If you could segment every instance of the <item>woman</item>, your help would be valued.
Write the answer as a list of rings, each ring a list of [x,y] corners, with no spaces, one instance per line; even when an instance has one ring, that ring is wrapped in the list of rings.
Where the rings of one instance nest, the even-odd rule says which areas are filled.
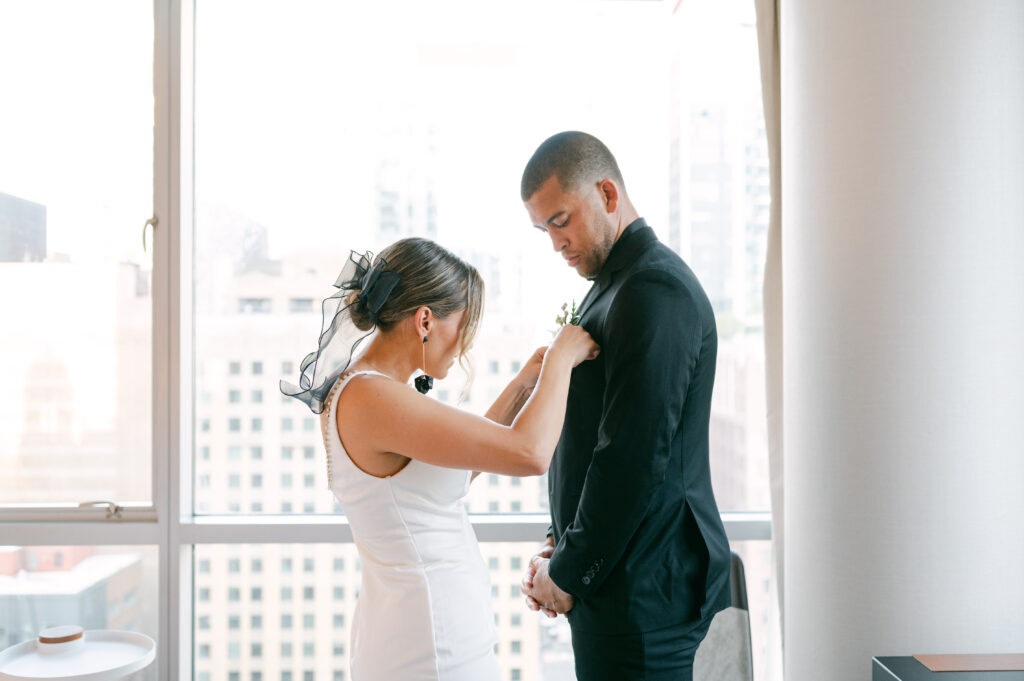
[[[335,284],[341,291],[324,302],[325,324],[318,350],[303,360],[300,388],[282,383],[282,391],[300,399],[321,415],[330,487],[346,513],[361,557],[363,582],[352,630],[352,676],[355,681],[498,681],[499,671],[493,650],[496,639],[488,573],[462,502],[476,470],[519,476],[543,474],[548,467],[562,427],[571,369],[599,351],[583,328],[565,325],[550,346],[535,353],[482,419],[424,396],[434,376],[444,379],[456,358],[462,360],[475,335],[482,311],[483,285],[477,270],[437,244],[413,237],[388,246],[372,264],[369,256],[354,256]],[[353,362],[349,362],[356,345],[376,330],[367,350]],[[423,372],[412,391],[407,383],[417,369]]]

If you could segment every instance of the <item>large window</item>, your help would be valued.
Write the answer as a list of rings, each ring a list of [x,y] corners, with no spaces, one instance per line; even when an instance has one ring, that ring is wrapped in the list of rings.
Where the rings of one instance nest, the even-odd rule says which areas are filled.
[[[4,94],[0,114],[0,334],[0,469],[0,504],[75,504],[94,499],[150,503],[152,356],[151,259],[141,246],[142,227],[153,212],[153,6],[131,0],[99,2],[6,2],[0,5],[0,88]]]
[[[405,21],[395,22],[394,8],[368,4],[357,9],[318,2],[290,3],[287,13],[247,2],[198,2],[196,28],[195,183],[197,460],[195,509],[201,513],[302,513],[335,511],[326,489],[318,425],[297,401],[283,400],[275,387],[282,375],[294,381],[299,359],[312,349],[320,326],[319,305],[351,250],[377,250],[403,236],[428,236],[460,253],[482,272],[488,293],[484,324],[475,347],[475,378],[462,407],[483,413],[535,346],[549,341],[560,303],[582,298],[588,286],[553,254],[545,237],[530,227],[518,195],[518,173],[540,139],[561,128],[578,127],[596,132],[618,154],[633,201],[666,242],[692,264],[718,313],[721,340],[713,441],[717,492],[723,509],[767,508],[760,297],[767,215],[767,163],[752,8],[748,3],[690,3],[675,17],[660,3],[564,3],[529,6],[548,21],[589,35],[588,45],[617,44],[607,69],[587,68],[594,56],[572,40],[549,41],[543,50],[531,49],[539,16],[518,10],[465,34],[475,9],[441,3],[402,4]],[[537,512],[546,509],[543,480],[492,480],[476,489],[468,502],[472,512]],[[438,399],[456,403],[466,377],[455,371],[436,391]],[[419,30],[428,17],[466,12],[459,22],[437,21],[434,31]],[[608,83],[629,83],[621,97],[583,96],[612,86]],[[252,499],[253,478],[263,483]]]
[[[531,227],[519,198],[519,172],[539,141],[562,129],[584,129],[603,139],[617,156],[632,199],[652,227],[697,273],[717,312],[719,355],[711,434],[713,482],[734,548],[745,560],[758,678],[768,679],[770,555],[760,290],[768,209],[767,157],[760,97],[753,4],[748,0],[481,3],[443,2],[360,3],[215,1],[25,2],[0,4],[0,64],[0,87],[16,105],[0,109],[0,279],[9,293],[1,298],[0,366],[6,383],[0,395],[0,545],[33,546],[0,550],[0,604],[1,645],[31,637],[40,626],[85,616],[71,598],[53,612],[40,609],[54,583],[79,583],[84,566],[113,565],[99,582],[117,597],[89,600],[91,626],[136,628],[157,637],[159,678],[205,681],[335,681],[349,678],[349,635],[360,578],[358,555],[342,509],[328,490],[319,419],[278,391],[279,378],[294,379],[320,328],[320,304],[351,250],[376,251],[405,235],[433,238],[476,265],[488,285],[485,318],[473,351],[474,379],[455,371],[431,395],[481,414],[536,347],[549,341],[561,303],[582,298],[589,286],[555,256],[546,237]],[[547,480],[483,474],[466,499],[491,573],[502,669],[507,680],[572,679],[572,657],[565,620],[549,621],[525,609],[517,584],[547,525]],[[142,249],[143,224],[154,213],[158,220]],[[76,505],[101,499],[114,503],[89,510]]]

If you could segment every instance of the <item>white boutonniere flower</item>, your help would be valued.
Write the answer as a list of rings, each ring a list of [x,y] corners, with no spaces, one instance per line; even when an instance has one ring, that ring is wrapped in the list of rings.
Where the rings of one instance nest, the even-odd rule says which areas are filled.
[[[581,318],[575,302],[575,299],[571,303],[571,309],[569,303],[563,303],[561,307],[562,314],[556,316],[555,321],[559,328],[560,328],[567,324],[575,325],[579,325]]]

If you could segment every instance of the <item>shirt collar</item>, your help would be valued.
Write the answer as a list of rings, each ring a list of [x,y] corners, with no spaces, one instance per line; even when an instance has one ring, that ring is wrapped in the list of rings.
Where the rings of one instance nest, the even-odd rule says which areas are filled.
[[[647,224],[643,217],[639,217],[629,224],[613,245],[595,280],[597,284],[603,288],[609,283],[614,273],[622,269],[634,261],[644,247],[651,242],[657,240],[655,233]]]

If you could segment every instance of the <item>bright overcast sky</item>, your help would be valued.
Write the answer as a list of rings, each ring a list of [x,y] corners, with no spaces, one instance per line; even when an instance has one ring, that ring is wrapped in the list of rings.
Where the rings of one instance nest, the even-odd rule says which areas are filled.
[[[689,0],[672,16],[673,3],[650,0],[486,2],[270,2],[202,0],[197,5],[197,194],[271,227],[272,255],[286,254],[296,241],[342,249],[361,247],[355,241],[374,225],[376,163],[388,133],[379,123],[391,119],[434,128],[437,150],[433,162],[441,240],[480,250],[514,246],[520,238],[534,239],[517,194],[522,163],[545,136],[563,129],[584,129],[601,137],[618,157],[635,204],[660,229],[667,221],[667,119],[670,66],[678,53],[689,90],[704,98],[725,97],[753,55],[749,40],[737,42],[737,25],[753,21],[752,3]],[[0,109],[0,190],[47,205],[49,250],[93,257],[141,260],[139,233],[151,210],[151,39],[147,4],[131,0],[94,4],[75,2],[0,2],[0,87],[8,104]]]
[[[617,156],[635,205],[663,237],[668,224],[670,101],[673,65],[678,63],[679,93],[697,106],[756,94],[756,51],[751,0],[686,0],[674,15],[672,0],[531,0],[516,2],[383,2],[199,0],[196,12],[196,196],[269,227],[271,257],[309,248],[329,253],[372,248],[379,160],[388,153],[416,172],[426,164],[422,143],[405,147],[393,128],[433,129],[435,151],[428,165],[438,209],[439,241],[458,250],[521,256],[526,277],[522,295],[542,337],[560,301],[581,297],[586,285],[551,252],[547,238],[531,228],[517,193],[521,168],[536,146],[552,132],[578,128],[600,136]],[[51,318],[57,298],[70,286],[42,272],[4,305],[9,315],[23,322],[23,333],[55,339],[69,327],[104,335],[64,350],[76,384],[112,390],[112,300],[108,298],[116,261],[148,262],[141,250],[142,223],[152,214],[152,3],[128,0],[83,3],[78,0],[0,1],[0,191],[47,206],[47,250],[95,267],[97,292],[72,299],[84,318]],[[96,423],[107,419],[113,399],[91,399],[83,393],[80,412]],[[52,334],[39,325],[46,319],[58,326]]]

